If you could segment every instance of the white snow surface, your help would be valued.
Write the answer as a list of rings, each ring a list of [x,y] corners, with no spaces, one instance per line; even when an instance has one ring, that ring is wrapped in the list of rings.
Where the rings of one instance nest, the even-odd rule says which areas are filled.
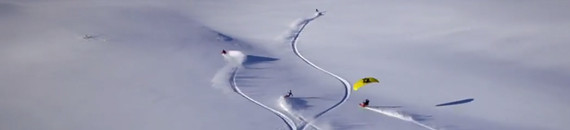
[[[570,43],[570,18],[569,1],[405,1],[362,0],[342,1],[318,0],[160,0],[137,1],[133,0],[0,0],[0,130],[7,130],[117,130],[260,129],[290,129],[278,115],[262,106],[273,109],[293,120],[296,130],[308,121],[314,121],[309,129],[359,130],[364,129],[417,130],[435,129],[444,130],[565,130],[570,128],[570,94]],[[306,18],[313,18],[299,35],[297,41],[298,51],[311,63],[352,83],[360,78],[371,76],[380,79],[380,83],[351,92],[347,101],[317,118],[313,118],[341,101],[345,94],[344,85],[336,78],[306,63],[294,53],[290,40]],[[435,107],[436,104],[473,97],[473,102],[453,106]],[[371,106],[395,106],[399,107],[363,109],[357,105],[365,99],[371,99]],[[232,89],[232,82],[241,92],[262,105],[257,105]],[[315,8],[327,12],[314,20]],[[294,96],[284,100],[282,96],[289,90],[293,90]],[[222,49],[229,50],[227,55],[221,55]],[[82,39],[84,35],[95,36],[89,39]],[[236,66],[240,70],[232,75]]]

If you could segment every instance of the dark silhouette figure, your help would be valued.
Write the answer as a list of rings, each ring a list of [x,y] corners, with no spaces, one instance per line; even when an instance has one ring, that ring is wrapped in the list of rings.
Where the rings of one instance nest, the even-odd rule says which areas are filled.
[[[362,107],[367,107],[369,104],[369,100],[367,99],[366,98],[364,102],[359,105]]]
[[[88,34],[84,35],[83,39],[92,39],[96,37],[92,35],[86,35]]]
[[[323,14],[323,12],[321,12],[317,9],[314,10],[316,11],[318,16],[324,15]]]
[[[293,96],[292,91],[290,89],[288,93],[286,94],[288,95],[283,96],[286,98]]]
[[[226,50],[222,50],[222,54],[227,54],[227,51]]]

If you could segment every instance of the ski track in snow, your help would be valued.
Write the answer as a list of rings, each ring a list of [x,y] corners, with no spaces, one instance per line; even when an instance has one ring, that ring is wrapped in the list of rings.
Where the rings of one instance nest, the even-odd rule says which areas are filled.
[[[287,106],[287,100],[282,97],[280,97],[279,100],[278,105],[282,108],[280,109],[284,109],[282,110],[288,113],[287,114],[291,115],[291,116],[296,118],[301,122],[306,122],[307,120],[306,118],[299,114],[294,113],[290,108],[291,107]],[[321,129],[320,128],[314,125],[311,126],[317,129]]]
[[[431,130],[438,130],[436,129],[431,127],[416,120],[413,117],[400,112],[392,110],[377,109],[366,107],[364,107],[365,109],[373,111],[387,116],[396,118],[404,121],[411,122],[417,125],[425,128]]]
[[[324,114],[334,109],[342,104],[347,101],[347,100],[350,95],[350,86],[351,86],[348,82],[348,81],[339,76],[324,69],[323,69],[311,62],[302,55],[299,51],[297,47],[297,42],[300,35],[300,34],[309,23],[315,19],[323,15],[318,13],[313,17],[309,18],[308,18],[301,21],[301,23],[297,24],[297,26],[301,26],[295,33],[295,34],[292,38],[291,42],[294,53],[306,63],[319,70],[329,75],[334,77],[340,81],[344,85],[345,89],[344,98],[343,96],[342,100],[331,107],[315,115],[312,120],[300,125],[302,126],[298,127],[303,130],[307,128],[307,126],[310,126],[312,122],[313,122],[318,118]]]
[[[278,104],[281,108],[282,109],[286,112],[293,117],[297,118],[300,122],[306,122],[307,120],[306,118],[299,114],[294,113],[290,108],[291,107],[286,105],[288,104],[286,100],[286,98],[285,100],[282,96],[281,98],[280,96]],[[320,130],[321,128],[317,127],[319,126],[313,125],[311,123],[311,126],[315,128]]]
[[[236,80],[236,76],[239,70],[239,67],[235,67],[232,72],[231,79],[231,87],[233,88],[235,92],[239,94],[243,97],[260,106],[272,112],[276,115],[278,116],[286,123],[290,130],[293,130],[297,128],[293,120],[292,120],[284,114],[263,104],[255,100],[243,93],[239,87],[237,85]]]

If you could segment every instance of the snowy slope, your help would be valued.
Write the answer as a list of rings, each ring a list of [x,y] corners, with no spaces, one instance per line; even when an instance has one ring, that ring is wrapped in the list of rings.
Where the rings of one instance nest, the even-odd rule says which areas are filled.
[[[354,105],[366,98],[372,99],[373,103],[404,106],[405,111],[432,117],[427,123],[448,129],[563,129],[568,127],[564,122],[570,113],[564,109],[569,108],[567,95],[568,75],[567,45],[562,41],[569,41],[566,37],[568,26],[567,12],[564,6],[568,3],[544,2],[522,2],[518,3],[498,2],[469,3],[459,2],[420,3],[379,2],[362,0],[346,2],[336,1],[323,1],[243,2],[223,1],[233,4],[217,4],[205,1],[197,14],[199,20],[215,28],[221,28],[228,33],[242,36],[253,41],[258,41],[262,46],[273,45],[278,54],[285,48],[272,42],[289,23],[285,22],[305,17],[315,8],[327,11],[327,15],[315,21],[301,37],[300,47],[307,57],[324,68],[353,80],[367,76],[381,77],[382,87],[376,87],[354,93],[350,101]],[[398,123],[387,122],[381,117],[372,117],[369,112],[361,112],[352,106],[346,105],[333,115],[328,117],[328,121],[336,125],[346,123],[348,128],[363,129],[386,127],[409,129],[422,129],[407,126],[397,127]],[[476,98],[474,102],[462,106],[437,108],[432,105],[463,98]],[[327,84],[336,82],[325,75],[316,75],[312,80],[338,90],[339,85]],[[319,87],[319,93],[314,92],[310,94],[329,93]],[[208,15],[216,13],[215,18]],[[255,25],[255,29],[246,25]],[[299,86],[293,82],[291,86]]]
[[[85,129],[113,129],[117,130],[134,129],[142,130],[171,129],[278,129],[285,126],[270,113],[251,113],[247,111],[263,111],[263,109],[250,104],[238,95],[225,94],[211,86],[211,79],[225,63],[219,54],[220,49],[242,49],[239,42],[218,40],[216,32],[194,21],[182,11],[144,3],[120,4],[125,1],[89,2],[59,1],[47,2],[19,1],[7,2],[0,2],[4,10],[0,24],[2,40],[0,50],[1,55],[0,80],[0,129],[5,130],[38,129],[68,130]],[[95,39],[82,40],[83,34],[96,35]],[[253,120],[242,120],[248,116]]]
[[[35,1],[8,0],[0,3],[0,130],[41,129],[149,129],[289,129],[286,123],[293,119],[295,129],[310,120],[315,123],[306,129],[378,129],[423,130],[429,128],[452,130],[536,130],[562,130],[570,128],[566,121],[570,120],[568,88],[570,75],[568,55],[569,4],[564,2],[481,1],[477,3],[448,1],[430,2],[406,2],[363,0],[350,1],[260,0],[178,0],[156,1],[117,0],[75,1],[69,0]],[[288,36],[297,29],[299,20],[313,17],[315,8],[327,13],[306,26],[298,38],[297,47],[300,54],[315,65],[351,82],[370,75],[380,79],[380,84],[367,86],[355,92],[344,102],[345,86],[336,78],[306,63],[295,54]],[[248,57],[233,77],[231,68],[220,53],[222,49],[242,51]],[[433,105],[466,98],[475,98],[473,102],[454,106],[438,107]],[[370,99],[373,106],[400,106],[391,108],[377,108],[363,109],[356,105],[365,99]],[[262,105],[257,105],[234,91],[232,83],[244,94]],[[284,101],[281,97],[290,89],[295,96]],[[288,117],[282,120],[276,113],[282,113]],[[343,103],[331,110],[326,111],[339,102]],[[96,38],[83,39],[86,34]],[[280,111],[273,112],[261,106]],[[326,112],[319,117],[314,119],[315,115]]]

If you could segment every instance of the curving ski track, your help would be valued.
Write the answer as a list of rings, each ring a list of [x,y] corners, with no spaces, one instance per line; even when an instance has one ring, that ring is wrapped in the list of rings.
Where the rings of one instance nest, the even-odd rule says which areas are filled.
[[[286,123],[290,130],[293,130],[297,128],[293,120],[292,120],[282,113],[263,104],[251,98],[242,92],[239,88],[236,83],[236,76],[238,72],[239,68],[240,67],[235,67],[233,71],[232,70],[231,81],[231,86],[234,90],[235,92],[239,94],[243,97],[260,106],[272,112],[276,115],[278,116]]]
[[[344,85],[345,89],[344,98],[343,96],[342,100],[331,107],[315,115],[312,120],[309,121],[301,125],[299,128],[303,129],[303,130],[307,128],[311,123],[324,114],[334,109],[342,104],[347,101],[347,100],[350,95],[350,86],[351,86],[348,82],[348,81],[339,76],[324,69],[316,65],[304,57],[299,51],[297,47],[297,42],[301,32],[303,31],[306,26],[307,25],[313,20],[321,16],[323,14],[318,14],[314,16],[314,17],[303,20],[301,24],[302,24],[291,41],[293,52],[306,63],[319,70],[329,75],[334,77],[340,81]]]
[[[308,120],[306,119],[301,115],[299,114],[296,114],[290,110],[288,106],[285,105],[287,104],[284,98],[282,97],[280,97],[279,100],[279,105],[281,108],[282,109],[286,112],[293,117],[295,117],[302,122],[306,122]],[[315,125],[310,125],[313,127],[317,129],[322,129],[320,128],[319,127]]]

